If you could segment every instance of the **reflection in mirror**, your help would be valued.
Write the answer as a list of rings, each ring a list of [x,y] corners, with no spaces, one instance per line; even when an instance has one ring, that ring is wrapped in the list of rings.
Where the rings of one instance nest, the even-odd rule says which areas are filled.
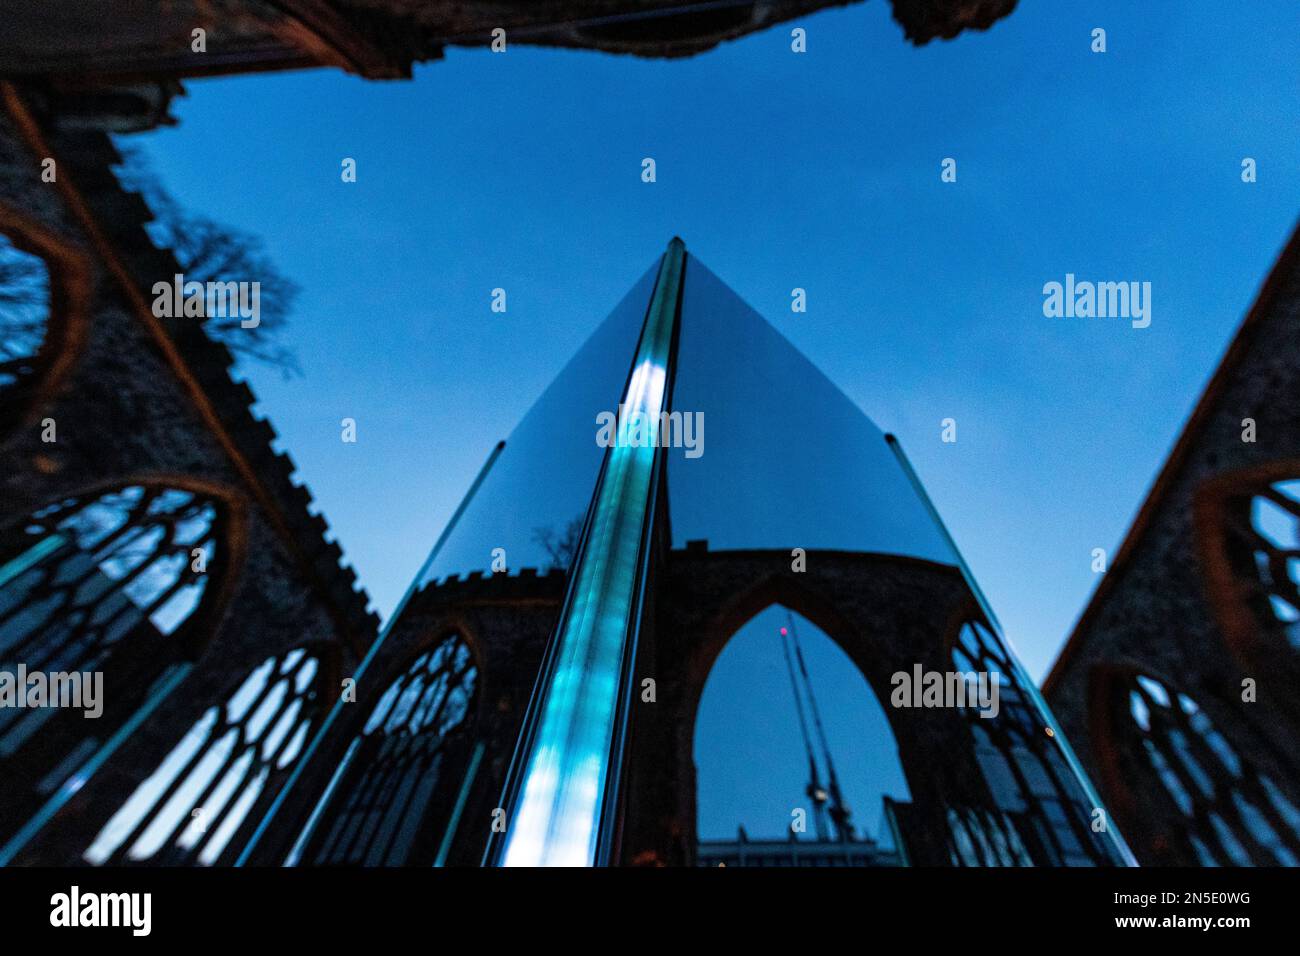
[[[779,605],[772,605],[741,626],[715,661],[701,697],[694,731],[699,843],[696,863],[711,866],[901,866],[887,819],[886,800],[910,801],[895,741],[880,701],[846,653],[812,623]]]
[[[429,863],[446,819],[442,815],[449,791],[457,788],[464,773],[478,696],[478,668],[468,642],[455,633],[419,655],[384,691],[348,750],[332,785],[310,823],[306,854],[314,865],[396,866]]]

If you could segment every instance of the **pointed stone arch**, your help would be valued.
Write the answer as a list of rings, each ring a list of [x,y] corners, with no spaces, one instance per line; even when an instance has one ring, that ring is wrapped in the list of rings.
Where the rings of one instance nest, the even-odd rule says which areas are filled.
[[[917,820],[916,831],[939,834],[934,845],[919,846],[917,862],[945,862],[943,793],[964,775],[958,760],[937,766],[933,755],[952,750],[952,733],[962,729],[952,715],[920,710],[901,711],[890,706],[891,675],[919,663],[932,670],[942,661],[945,635],[950,619],[971,598],[958,568],[925,560],[877,553],[811,551],[806,572],[791,571],[789,549],[711,552],[702,544],[669,553],[654,621],[637,675],[656,676],[659,697],[655,705],[635,704],[629,752],[624,862],[691,863],[696,839],[696,790],[693,737],[699,701],[713,663],[732,636],[748,619],[772,604],[782,604],[814,623],[847,655],[880,702],[893,735]]]

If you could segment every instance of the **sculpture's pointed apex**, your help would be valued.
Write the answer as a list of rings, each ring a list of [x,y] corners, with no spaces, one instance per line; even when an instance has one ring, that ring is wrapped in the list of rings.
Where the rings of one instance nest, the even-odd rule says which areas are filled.
[[[674,236],[670,241],[667,248],[671,251],[685,251],[685,242],[678,236]]]

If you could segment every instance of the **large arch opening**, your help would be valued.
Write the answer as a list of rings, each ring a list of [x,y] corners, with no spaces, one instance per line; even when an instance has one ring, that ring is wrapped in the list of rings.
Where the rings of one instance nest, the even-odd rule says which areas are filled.
[[[1275,685],[1284,686],[1300,678],[1300,460],[1292,458],[1227,473],[1205,483],[1198,491],[1194,504],[1199,563],[1204,579],[1206,594],[1219,622],[1227,647],[1248,674],[1272,674]],[[1300,719],[1300,705],[1292,695],[1282,695],[1276,703],[1295,720]]]
[[[906,864],[894,834],[893,806],[911,799],[892,729],[879,699],[847,653],[821,629],[783,605],[771,604],[736,629],[711,668],[695,715],[693,752],[696,771],[697,863],[704,866],[888,866]]]

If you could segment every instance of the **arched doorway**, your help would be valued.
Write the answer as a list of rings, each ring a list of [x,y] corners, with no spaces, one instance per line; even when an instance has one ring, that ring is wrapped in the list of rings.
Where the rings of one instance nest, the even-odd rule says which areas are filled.
[[[698,841],[696,859],[700,865],[890,866],[906,862],[894,840],[890,806],[911,800],[894,736],[880,701],[848,655],[818,627],[782,605],[772,603],[736,630],[710,669],[698,707],[693,728]]]

